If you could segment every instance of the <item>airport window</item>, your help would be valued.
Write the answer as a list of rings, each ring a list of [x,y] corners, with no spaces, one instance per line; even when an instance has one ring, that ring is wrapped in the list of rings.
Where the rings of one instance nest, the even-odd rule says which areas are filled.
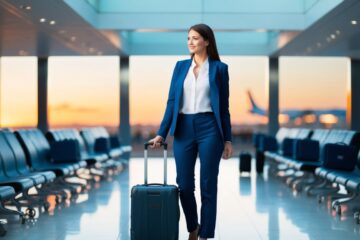
[[[347,80],[349,76],[349,60],[346,58],[318,57],[280,57],[279,84],[279,97],[280,113],[279,120],[281,126],[296,127],[319,128],[347,128],[346,119],[346,92]]]
[[[259,114],[253,111],[255,106],[262,109],[266,112],[268,102],[265,85],[267,76],[268,66],[268,57],[245,57],[225,56],[220,59],[228,65],[230,82],[229,81],[230,93],[229,105],[232,123],[233,144],[249,143],[253,132],[258,132],[259,131],[263,132],[267,130],[267,125],[268,119],[266,114]],[[253,102],[256,106],[251,103]]]
[[[172,72],[176,63],[179,59],[186,59],[187,56],[182,57],[176,56],[131,56],[130,59],[129,79],[130,85],[130,123],[132,127],[133,137],[134,142],[142,143],[146,139],[154,135],[157,131],[165,110]]]
[[[50,128],[74,127],[77,128],[88,126],[103,126],[107,127],[109,131],[113,133],[117,130],[119,122],[119,74],[120,70],[118,57],[49,57],[49,69],[48,73],[49,83],[48,87],[49,111],[49,122]]]
[[[37,58],[33,57],[2,57],[0,59],[1,101],[0,99],[1,105],[0,123],[2,128],[13,128],[36,127],[37,123]]]

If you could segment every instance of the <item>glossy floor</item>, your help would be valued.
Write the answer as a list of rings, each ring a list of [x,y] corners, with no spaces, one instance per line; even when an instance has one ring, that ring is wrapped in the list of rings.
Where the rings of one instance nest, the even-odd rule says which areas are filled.
[[[229,240],[246,239],[266,239],[275,240],[282,239],[286,240],[307,239],[331,240],[340,239],[360,239],[360,226],[355,224],[351,215],[340,218],[333,214],[325,204],[318,204],[316,199],[307,197],[302,194],[296,195],[283,183],[276,178],[269,176],[265,171],[264,175],[257,175],[253,172],[250,176],[239,176],[238,169],[238,162],[235,158],[227,161],[222,160],[220,167],[218,191],[218,213],[215,239]],[[8,224],[5,239],[77,239],[126,240],[130,239],[129,234],[129,212],[130,202],[129,193],[131,186],[143,182],[143,161],[139,158],[133,158],[124,172],[109,181],[103,181],[97,189],[90,190],[89,194],[80,196],[77,203],[55,209],[53,215],[42,213],[36,223],[23,225],[12,223]],[[162,159],[150,159],[149,168],[149,182],[162,182]],[[183,213],[181,213],[179,240],[186,240],[188,236]],[[173,159],[169,159],[168,165],[169,169],[168,174],[169,183],[175,183],[175,165]],[[199,201],[199,166],[197,162],[196,169],[196,196]]]

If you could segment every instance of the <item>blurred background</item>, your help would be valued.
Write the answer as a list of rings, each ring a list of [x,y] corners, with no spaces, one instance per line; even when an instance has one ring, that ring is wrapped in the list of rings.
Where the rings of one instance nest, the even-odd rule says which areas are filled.
[[[106,127],[110,133],[115,134],[119,126],[119,98],[120,94],[119,73],[119,56],[97,56],[75,57],[49,57],[48,76],[49,128],[78,128],[102,125]],[[280,111],[279,120],[281,126],[315,128],[348,128],[346,120],[346,107],[350,59],[343,57],[279,57],[279,91]],[[130,98],[130,119],[133,151],[132,156],[137,157],[143,154],[143,143],[155,136],[164,113],[172,72],[176,62],[190,57],[182,54],[181,56],[130,56],[129,80]],[[267,132],[268,91],[267,86],[269,58],[265,56],[222,56],[221,60],[229,65],[230,85],[230,109],[235,156],[242,150],[251,150],[251,138],[254,131]],[[1,82],[0,117],[1,127],[14,128],[37,127],[37,57],[2,57],[0,61]],[[169,136],[167,140],[171,144],[173,139]],[[170,147],[169,155],[173,155]]]

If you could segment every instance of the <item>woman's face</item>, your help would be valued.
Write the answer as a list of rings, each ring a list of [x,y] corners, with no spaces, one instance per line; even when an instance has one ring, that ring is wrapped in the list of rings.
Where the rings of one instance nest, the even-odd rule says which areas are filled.
[[[188,47],[191,54],[199,54],[203,52],[204,50],[206,53],[206,48],[208,45],[208,41],[205,41],[203,37],[197,32],[193,30],[190,30],[188,33]]]

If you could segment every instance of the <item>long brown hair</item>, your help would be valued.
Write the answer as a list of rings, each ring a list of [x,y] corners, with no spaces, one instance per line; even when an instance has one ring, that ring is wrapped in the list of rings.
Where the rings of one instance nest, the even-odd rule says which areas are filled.
[[[215,60],[219,60],[220,62],[220,59],[217,48],[214,33],[213,31],[208,25],[204,24],[198,24],[191,26],[188,31],[193,30],[200,34],[204,39],[204,40],[209,42],[209,43],[206,49],[207,51],[207,53],[210,59]],[[191,58],[193,58],[195,54],[191,54]]]

